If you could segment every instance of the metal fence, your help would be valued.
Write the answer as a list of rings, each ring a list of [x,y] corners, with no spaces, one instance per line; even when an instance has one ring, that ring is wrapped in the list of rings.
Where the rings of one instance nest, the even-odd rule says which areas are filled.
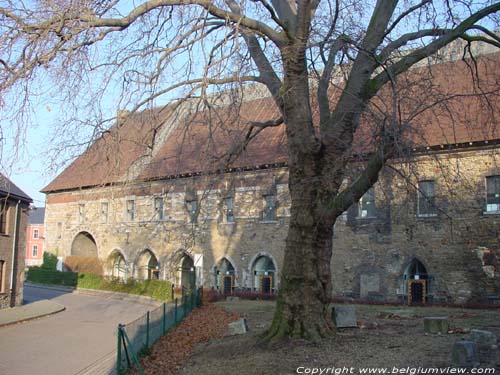
[[[201,306],[202,296],[202,288],[192,291],[182,290],[182,295],[180,299],[176,298],[173,304],[168,304],[164,303],[156,309],[149,311],[143,316],[125,325],[118,324],[117,341],[116,373],[121,374],[131,367],[136,366],[141,374],[144,374],[138,358],[143,354],[147,353],[153,344],[162,336],[179,323],[196,307]]]

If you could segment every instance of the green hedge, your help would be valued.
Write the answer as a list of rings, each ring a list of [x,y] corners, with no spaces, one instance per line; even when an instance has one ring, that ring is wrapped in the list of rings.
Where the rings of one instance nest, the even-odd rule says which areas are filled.
[[[33,267],[28,269],[27,277],[27,281],[36,283],[62,285],[88,289],[104,290],[151,297],[160,300],[171,300],[172,296],[172,283],[161,280],[140,280],[129,279],[125,282],[116,278],[106,278],[93,274],[51,271],[39,268]]]
[[[42,268],[32,267],[28,269],[27,277],[27,281],[44,284],[51,284],[68,286],[75,287],[77,286],[77,274],[72,272],[60,272]]]

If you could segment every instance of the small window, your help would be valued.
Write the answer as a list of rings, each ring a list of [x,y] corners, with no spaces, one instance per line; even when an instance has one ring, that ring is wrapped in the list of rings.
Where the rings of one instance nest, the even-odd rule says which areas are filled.
[[[188,210],[189,219],[190,223],[195,223],[197,222],[198,208],[198,201],[196,200],[186,201],[187,212]]]
[[[358,218],[366,218],[375,217],[376,213],[375,200],[375,196],[373,186],[365,193],[359,201],[358,206]]]
[[[233,223],[235,220],[233,206],[233,199],[232,197],[224,198],[225,221],[228,223]]]
[[[33,239],[38,239],[39,237],[39,229],[36,229],[36,227],[33,231]]]
[[[433,216],[437,216],[437,209],[435,203],[435,180],[419,181],[418,184],[417,207],[417,212],[418,216],[426,217]]]
[[[32,248],[32,256],[33,258],[37,258],[38,256],[38,245],[33,245]]]
[[[266,221],[275,221],[276,219],[276,208],[277,204],[275,195],[265,195],[264,198],[264,205],[265,203],[263,214],[263,220]]]
[[[103,223],[107,223],[108,221],[108,215],[109,207],[108,202],[101,202],[101,222]]]
[[[487,192],[486,197],[486,212],[500,212],[500,176],[491,176],[486,178],[486,188]]]
[[[3,234],[7,234],[7,227],[8,229],[7,220],[9,208],[9,207],[8,203],[4,200],[0,202],[0,233]]]
[[[80,224],[84,223],[85,221],[85,204],[79,204],[78,209],[78,219]]]
[[[132,221],[135,219],[135,200],[127,200],[126,203],[126,216],[127,220]]]
[[[164,218],[164,201],[163,197],[155,197],[154,200],[154,209],[155,219],[158,220],[163,220]]]
[[[62,235],[62,222],[58,222],[57,225],[57,238],[60,239],[61,239]]]
[[[0,261],[0,293],[5,293],[5,261],[1,260]]]

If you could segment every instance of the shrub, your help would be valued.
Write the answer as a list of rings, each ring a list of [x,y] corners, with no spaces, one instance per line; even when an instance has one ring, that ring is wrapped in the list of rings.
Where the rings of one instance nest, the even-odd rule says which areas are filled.
[[[75,287],[77,284],[77,274],[72,272],[59,272],[54,270],[41,268],[32,267],[28,269],[26,280],[31,282],[44,284],[48,284],[61,285]]]
[[[57,265],[58,260],[56,255],[48,252],[44,252],[43,255],[43,262],[41,268],[47,270],[51,270],[56,271]]]
[[[77,285],[79,288],[94,289],[98,289],[96,290],[102,289],[103,283],[103,279],[101,276],[92,274],[79,273],[77,279]]]
[[[71,256],[65,257],[65,265],[67,269],[74,272],[97,275],[103,275],[103,266],[102,261],[95,257]]]

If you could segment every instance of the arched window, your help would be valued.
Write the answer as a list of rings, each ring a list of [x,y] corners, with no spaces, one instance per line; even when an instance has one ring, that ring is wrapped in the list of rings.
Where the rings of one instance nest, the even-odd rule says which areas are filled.
[[[219,262],[214,269],[215,285],[217,289],[221,291],[225,294],[229,294],[232,293],[234,286],[234,280],[235,270],[233,266],[229,260],[223,257]]]
[[[71,251],[71,255],[73,256],[94,257],[98,257],[97,246],[96,241],[90,233],[85,231],[77,234],[74,239],[72,244]]]
[[[404,272],[403,278],[404,280],[407,298],[409,304],[424,304],[426,301],[429,288],[429,280],[428,273],[424,265],[418,259],[414,258],[407,266]]]
[[[146,280],[147,279],[159,279],[159,264],[157,259],[155,255],[151,251],[146,249],[142,252],[137,261],[137,278]]]
[[[126,280],[128,273],[128,269],[127,264],[124,257],[120,251],[114,251],[110,256],[109,261],[109,265],[111,269],[110,272],[112,277],[121,279],[122,280]]]
[[[194,264],[193,260],[188,254],[183,254],[179,262],[178,273],[178,283],[182,287],[187,289],[194,290],[196,283],[196,278]]]
[[[257,258],[254,262],[252,269],[252,273],[254,278],[254,290],[261,293],[269,293],[274,292],[275,284],[275,275],[276,271],[274,263],[270,257],[262,255]]]

